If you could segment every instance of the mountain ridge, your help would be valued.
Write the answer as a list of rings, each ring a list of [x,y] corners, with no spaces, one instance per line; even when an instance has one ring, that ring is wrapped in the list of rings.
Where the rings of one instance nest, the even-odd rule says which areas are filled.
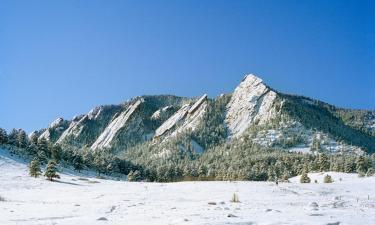
[[[213,99],[208,98],[206,94],[198,98],[189,98],[170,95],[147,95],[135,97],[122,104],[96,107],[87,114],[76,117],[69,121],[60,118],[49,125],[39,137],[48,139],[53,142],[78,149],[87,146],[92,150],[109,149],[118,152],[126,151],[126,149],[148,141],[164,141],[181,133],[195,134],[196,127],[203,123],[202,118],[207,115],[210,102],[218,102],[221,97],[225,96],[229,99],[219,117],[224,117],[223,121],[209,126],[220,126],[226,133],[220,135],[220,142],[227,142],[234,138],[240,138],[251,129],[258,129],[257,134],[252,134],[254,142],[267,146],[282,146],[287,149],[304,145],[306,149],[313,144],[314,138],[318,137],[322,139],[324,150],[334,152],[347,151],[358,152],[375,151],[375,111],[345,109],[317,100],[307,97],[295,95],[284,94],[273,89],[264,83],[262,79],[253,74],[247,74],[242,80],[233,93],[217,97]],[[298,141],[288,139],[287,135],[294,136]],[[207,145],[204,143],[199,143],[200,147]],[[272,126],[276,129],[262,128]],[[288,143],[285,147],[281,142]],[[85,132],[81,138],[81,132]],[[355,117],[359,114],[360,118]]]

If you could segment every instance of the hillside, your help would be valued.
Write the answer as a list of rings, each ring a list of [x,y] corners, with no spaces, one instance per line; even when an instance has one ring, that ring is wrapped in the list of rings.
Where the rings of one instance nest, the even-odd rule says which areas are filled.
[[[130,148],[141,144],[147,141],[164,142],[183,133],[195,134],[200,140],[192,140],[201,152],[211,147],[224,142],[229,142],[234,138],[239,138],[250,132],[254,142],[267,147],[280,147],[286,149],[299,149],[316,150],[330,152],[366,152],[371,153],[375,151],[375,111],[341,109],[323,102],[300,96],[294,96],[280,93],[267,86],[261,79],[253,75],[247,75],[232,94],[220,96],[214,99],[208,99],[206,95],[195,99],[170,96],[146,96],[134,98],[120,105],[102,106],[94,108],[87,114],[76,117],[69,121],[60,118],[53,122],[39,137],[47,139],[54,143],[58,143],[70,148],[77,149],[87,146],[93,150],[108,149],[115,153],[124,153]],[[211,139],[211,135],[220,136],[206,144],[205,139]],[[319,142],[319,148],[311,147],[318,144],[312,142]],[[211,133],[204,133],[207,129],[211,129]],[[204,128],[199,129],[202,124],[206,124]],[[206,122],[214,117],[214,121]]]

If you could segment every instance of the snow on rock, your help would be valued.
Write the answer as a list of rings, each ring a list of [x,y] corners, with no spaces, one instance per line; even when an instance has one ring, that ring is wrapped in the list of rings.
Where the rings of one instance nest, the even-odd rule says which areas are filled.
[[[44,129],[40,131],[38,131],[36,130],[31,132],[30,134],[29,132],[28,138],[31,139],[35,136],[40,137],[38,136],[46,130]]]
[[[100,106],[93,108],[87,115],[88,119],[90,119],[90,120],[98,118],[98,117],[101,113],[103,110],[104,106]]]
[[[61,126],[62,126],[64,122],[67,122],[62,118],[58,118],[52,122],[49,126],[39,137],[39,139],[45,138],[46,140],[50,140],[50,129],[59,129],[60,126],[61,128],[62,130],[63,128]]]
[[[121,113],[109,124],[98,138],[91,147],[91,149],[109,148],[111,145],[112,140],[114,139],[118,131],[123,127],[124,127],[127,122],[131,117],[133,114],[144,100],[141,98],[134,103],[129,106],[125,111]]]
[[[202,104],[203,102],[207,100],[207,94],[204,94],[200,99],[193,104],[193,107],[192,105],[188,112],[189,114],[193,114]]]
[[[68,137],[78,137],[81,133],[84,127],[83,122],[87,120],[94,120],[98,118],[103,111],[104,106],[98,106],[89,111],[88,114],[79,116],[75,116],[72,121],[69,127],[64,132],[60,137],[57,142],[57,143],[61,143]]]
[[[185,131],[189,129],[194,130],[200,122],[200,120],[206,110],[207,104],[206,99],[207,101],[207,95],[205,94],[197,100],[193,105],[187,104],[183,105],[180,110],[179,110],[158,128],[155,133],[155,137],[159,137],[170,131],[175,128],[177,128],[169,136],[174,136],[181,132]]]
[[[73,135],[74,136],[78,136],[80,133],[82,128],[79,128],[78,125],[88,116],[86,115],[79,115],[81,116],[76,116],[74,117],[69,125],[69,126],[62,134],[59,138],[56,143],[60,143],[64,140],[69,136]]]
[[[227,114],[225,120],[228,126],[231,136],[237,137],[243,133],[250,125],[256,123],[263,124],[271,119],[276,113],[274,108],[272,107],[275,100],[277,94],[265,85],[261,79],[251,74],[250,75],[246,75],[240,84],[235,90],[232,96],[230,101],[227,106]]]
[[[159,119],[163,113],[164,113],[173,108],[173,106],[167,106],[163,108],[156,111],[155,111],[151,117],[151,119]]]
[[[159,137],[172,128],[181,120],[187,115],[190,106],[188,105],[190,104],[185,104],[172,116],[159,127],[155,132],[155,137]]]

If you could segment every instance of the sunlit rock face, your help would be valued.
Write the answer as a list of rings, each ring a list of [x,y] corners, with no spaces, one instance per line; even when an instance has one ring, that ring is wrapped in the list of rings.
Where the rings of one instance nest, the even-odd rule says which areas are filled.
[[[109,148],[111,147],[111,143],[117,134],[127,123],[131,118],[134,113],[138,108],[140,105],[144,100],[140,99],[135,102],[135,103],[131,105],[124,111],[115,118],[106,128],[103,132],[94,143],[91,147],[93,149]]]
[[[264,84],[263,80],[251,74],[250,75],[246,75],[240,84],[235,90],[232,96],[230,101],[227,106],[227,112],[225,120],[229,130],[231,136],[236,137],[240,136],[249,126],[255,123],[258,124],[263,124],[270,120],[276,113],[275,109],[273,109],[273,105],[275,101],[277,94]]]
[[[207,96],[206,94],[201,97],[193,104],[186,104],[181,107],[176,113],[167,120],[157,129],[155,133],[155,137],[158,138],[162,136],[166,137],[170,136],[174,136],[189,129],[194,130],[199,124],[206,110],[207,104]]]

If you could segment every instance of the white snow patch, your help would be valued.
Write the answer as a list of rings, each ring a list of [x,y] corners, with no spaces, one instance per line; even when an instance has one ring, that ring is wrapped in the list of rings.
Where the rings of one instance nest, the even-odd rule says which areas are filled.
[[[279,183],[278,187],[274,183],[266,182],[188,182],[166,183],[136,183],[98,179],[70,174],[61,173],[61,180],[57,182],[50,182],[41,177],[36,179],[29,177],[27,165],[11,159],[0,149],[0,194],[6,201],[0,201],[0,224],[9,225],[25,224],[30,225],[47,225],[52,224],[67,225],[76,224],[85,225],[108,224],[115,225],[130,224],[134,225],[153,224],[288,224],[331,224],[335,223],[356,225],[371,224],[375,221],[375,177],[359,178],[354,174],[342,174],[330,173],[335,182],[330,184],[325,184],[320,182],[324,174],[308,174],[313,179],[319,179],[318,184],[300,184],[297,177],[291,179],[291,183]],[[238,196],[241,203],[233,203],[229,200],[235,192]]]

